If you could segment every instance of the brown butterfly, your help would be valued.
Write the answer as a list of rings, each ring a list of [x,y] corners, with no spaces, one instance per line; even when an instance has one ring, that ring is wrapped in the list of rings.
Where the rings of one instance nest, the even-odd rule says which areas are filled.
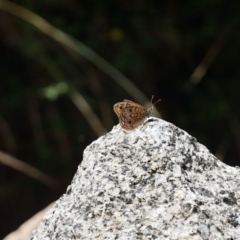
[[[150,115],[153,110],[153,105],[162,100],[160,99],[158,100],[149,108],[148,109],[141,105],[132,101],[126,99],[122,102],[116,103],[113,108],[119,119],[119,124],[120,122],[121,127],[127,130],[132,130],[142,124],[146,118],[150,116]],[[151,103],[152,101],[152,100],[154,96],[152,96]]]

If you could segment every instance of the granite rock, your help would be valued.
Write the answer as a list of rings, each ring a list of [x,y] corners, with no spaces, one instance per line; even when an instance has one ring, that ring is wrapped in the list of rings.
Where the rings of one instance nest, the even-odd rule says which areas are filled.
[[[85,149],[82,163],[78,166],[78,170],[66,192],[46,215],[39,226],[32,234],[31,240],[92,239],[119,239],[123,240],[132,239],[154,239],[195,240],[240,239],[240,169],[236,167],[231,167],[223,163],[210,153],[208,149],[187,133],[172,124],[151,116],[142,125],[131,131],[124,130],[119,125],[114,127],[112,131],[96,140]]]

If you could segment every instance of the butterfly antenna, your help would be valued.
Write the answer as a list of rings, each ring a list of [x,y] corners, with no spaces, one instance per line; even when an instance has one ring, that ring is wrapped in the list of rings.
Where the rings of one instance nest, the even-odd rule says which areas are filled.
[[[151,102],[154,106],[157,102],[161,101],[161,99],[158,99],[156,102],[152,103],[152,101],[154,97],[154,95],[152,95]]]
[[[154,97],[154,95],[152,95],[151,102],[151,104]]]
[[[154,105],[158,102],[162,100],[160,99],[159,99],[154,103],[152,104]]]

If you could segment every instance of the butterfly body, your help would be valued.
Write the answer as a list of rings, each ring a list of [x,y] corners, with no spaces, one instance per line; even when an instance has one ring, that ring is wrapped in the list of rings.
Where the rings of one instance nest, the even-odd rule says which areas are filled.
[[[146,118],[150,116],[150,115],[153,110],[153,106],[149,108],[148,109],[141,105],[132,101],[128,100],[125,99],[123,102],[116,103],[113,108],[119,119],[119,124],[120,122],[121,127],[127,130],[132,130],[140,125],[144,122]]]

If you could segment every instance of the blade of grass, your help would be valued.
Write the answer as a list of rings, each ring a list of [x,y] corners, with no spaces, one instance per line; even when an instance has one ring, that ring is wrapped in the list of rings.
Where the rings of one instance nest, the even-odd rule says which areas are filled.
[[[60,185],[56,180],[39,170],[22,161],[18,160],[18,159],[7,154],[1,151],[0,152],[0,163],[4,165],[8,166],[18,171],[23,173],[28,176],[54,189],[55,189],[61,186]]]
[[[91,49],[81,42],[75,39],[71,36],[60,30],[49,23],[44,19],[38,15],[14,3],[4,0],[0,0],[0,9],[1,9],[22,19],[23,19],[31,24],[44,33],[58,42],[66,46],[75,52],[79,54],[92,63],[104,72],[114,80],[127,92],[140,103],[150,103],[148,98],[126,77],[103,58],[96,53]],[[156,112],[160,118],[160,114],[156,109]]]

